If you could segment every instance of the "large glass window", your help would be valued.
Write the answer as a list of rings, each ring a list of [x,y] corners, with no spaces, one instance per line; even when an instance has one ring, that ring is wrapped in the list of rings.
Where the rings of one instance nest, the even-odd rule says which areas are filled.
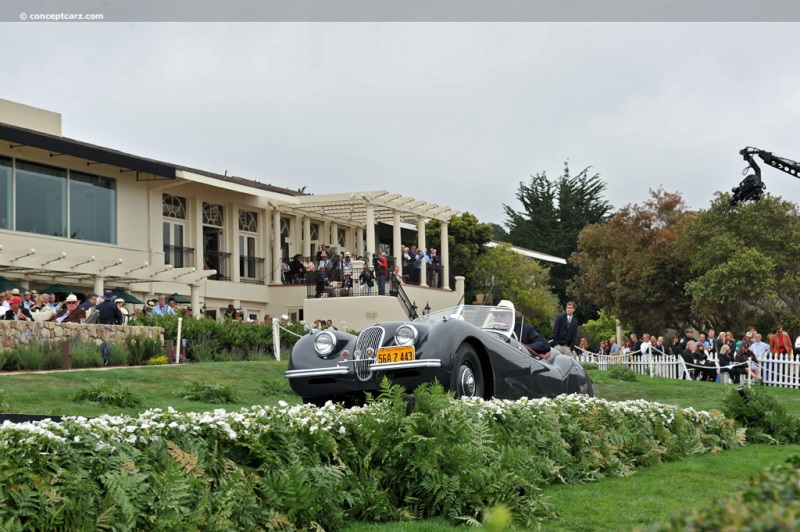
[[[70,211],[70,238],[116,244],[116,182],[111,179],[71,171],[69,185]]]
[[[0,157],[0,229],[12,229],[12,163],[11,159]]]
[[[16,168],[16,230],[62,237],[67,237],[67,211],[66,207],[67,183],[65,170],[27,162],[17,161]]]

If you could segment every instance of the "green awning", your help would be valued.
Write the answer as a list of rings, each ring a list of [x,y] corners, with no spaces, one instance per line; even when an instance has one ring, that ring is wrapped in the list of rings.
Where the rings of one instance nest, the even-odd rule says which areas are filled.
[[[192,298],[175,293],[173,294],[165,297],[168,301],[171,297],[172,298],[179,304],[189,304],[191,303],[191,299]]]
[[[0,291],[5,291],[12,290],[15,288],[19,290],[21,295],[27,289],[22,286],[15,283],[9,280],[4,277],[0,276]]]
[[[125,303],[136,304],[143,304],[144,302],[142,301],[120,288],[116,288],[112,290],[112,292],[116,298],[120,298],[124,300]]]

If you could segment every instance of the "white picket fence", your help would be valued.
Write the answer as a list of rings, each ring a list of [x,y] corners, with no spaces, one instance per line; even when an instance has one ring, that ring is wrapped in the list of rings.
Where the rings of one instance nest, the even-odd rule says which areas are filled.
[[[595,363],[600,370],[608,370],[610,366],[620,364],[630,367],[635,373],[652,377],[659,377],[677,379],[687,378],[692,369],[681,357],[659,352],[642,355],[638,352],[622,355],[601,355],[585,351],[579,354],[581,361]],[[800,389],[800,356],[792,355],[767,355],[767,357],[752,365],[752,371],[744,377],[750,385],[751,378],[760,378],[765,385],[794,388]],[[708,359],[716,364],[719,370],[719,363],[716,355],[709,355]],[[722,374],[721,382],[730,382],[726,374]]]

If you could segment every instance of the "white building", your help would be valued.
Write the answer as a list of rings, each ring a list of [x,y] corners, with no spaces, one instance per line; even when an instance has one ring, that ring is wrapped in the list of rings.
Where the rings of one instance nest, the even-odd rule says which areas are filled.
[[[118,287],[143,300],[175,293],[190,297],[192,307],[217,317],[231,303],[257,318],[285,313],[309,321],[324,317],[349,320],[347,326],[357,328],[380,319],[400,319],[405,312],[397,297],[337,298],[309,298],[308,285],[284,284],[281,277],[282,263],[297,254],[312,258],[322,243],[357,254],[385,250],[389,256],[400,257],[401,239],[412,240],[416,229],[420,246],[425,247],[425,221],[438,219],[443,243],[447,242],[448,220],[459,211],[385,191],[371,191],[310,195],[238,177],[225,176],[153,160],[62,137],[60,114],[0,99],[0,276],[35,290],[58,282],[86,293]],[[450,287],[447,244],[439,252],[442,262],[440,288],[428,287],[422,274],[420,286],[405,287],[409,300],[438,309],[458,303],[464,286]]]

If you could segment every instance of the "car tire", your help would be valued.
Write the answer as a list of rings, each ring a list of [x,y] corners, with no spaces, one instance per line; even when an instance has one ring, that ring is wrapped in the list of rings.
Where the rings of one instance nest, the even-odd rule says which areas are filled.
[[[484,377],[480,361],[473,347],[467,343],[463,343],[456,352],[454,370],[451,383],[451,391],[455,391],[456,397],[484,397]]]

